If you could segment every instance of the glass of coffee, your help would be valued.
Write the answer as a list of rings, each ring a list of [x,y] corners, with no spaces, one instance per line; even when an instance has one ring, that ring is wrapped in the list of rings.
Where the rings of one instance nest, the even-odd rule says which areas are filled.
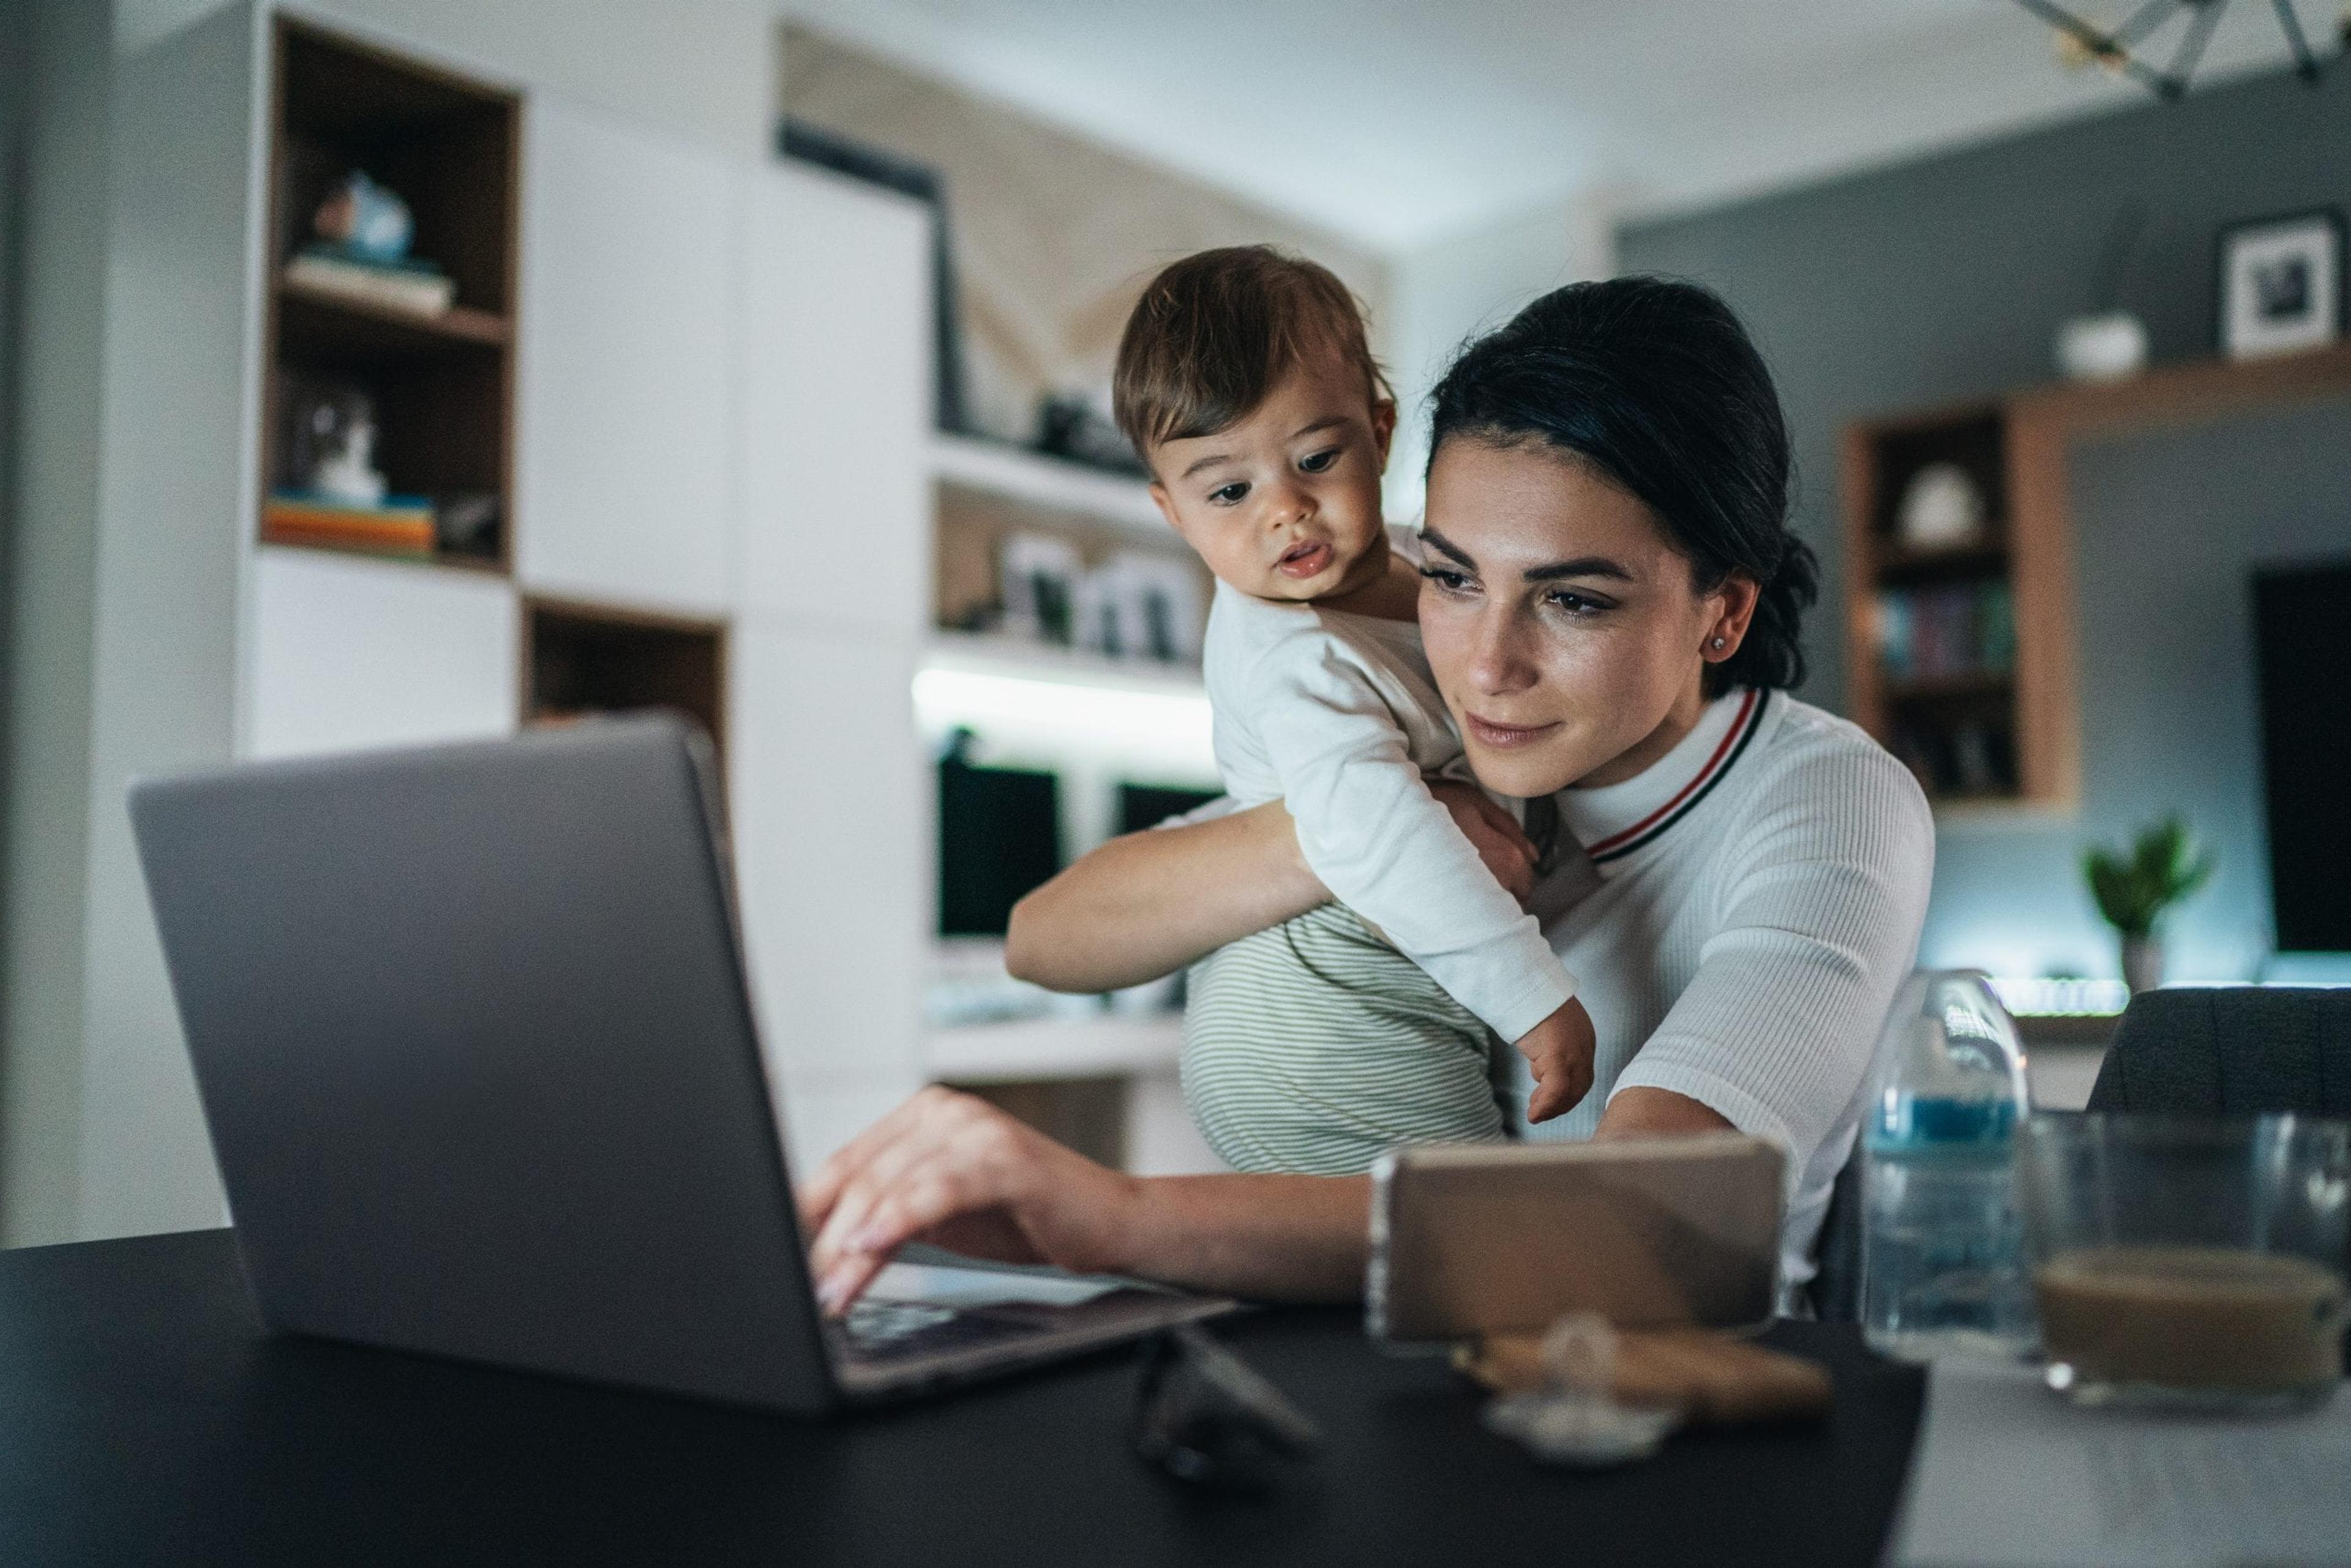
[[[2181,1406],[2234,1411],[2298,1408],[2325,1397],[2343,1374],[2345,1329],[2351,1321],[2351,1290],[2346,1290],[2346,1195],[2351,1195],[2351,1124],[2287,1115],[2228,1120],[2094,1113],[2034,1115],[2018,1143],[2018,1189],[2051,1385],[2078,1402]]]

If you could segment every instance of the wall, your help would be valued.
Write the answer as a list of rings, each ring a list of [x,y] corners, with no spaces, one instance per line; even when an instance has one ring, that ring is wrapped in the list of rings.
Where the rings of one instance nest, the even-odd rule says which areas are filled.
[[[2351,206],[2351,70],[2336,65],[2317,91],[2276,75],[1761,200],[1624,228],[1618,252],[1626,269],[1689,275],[1722,288],[1749,323],[1776,371],[1795,433],[1802,488],[1797,524],[1823,558],[1825,594],[1808,642],[1816,673],[1806,695],[1834,706],[1843,689],[1835,444],[1840,426],[1854,418],[1991,395],[2051,376],[2051,341],[2061,319],[2094,308],[2094,278],[2118,213],[2142,202],[2153,221],[2121,296],[2147,323],[2158,361],[2199,358],[2214,350],[2214,235],[2222,224],[2316,205]],[[2350,403],[2080,453],[2074,465],[2085,782],[2077,820],[1943,820],[1924,959],[2114,974],[2109,943],[2079,886],[2074,857],[2085,839],[2118,838],[2160,810],[2183,808],[2225,856],[2220,878],[2177,923],[2174,973],[2182,977],[2244,978],[2259,967],[2269,924],[2245,625],[2248,570],[2272,555],[2351,549]]]
[[[5,1057],[0,1057],[0,1239],[11,1244],[73,1239],[77,1216],[90,685],[101,430],[110,39],[105,10],[76,0],[33,0],[20,259],[15,486],[10,540],[5,1014]]]
[[[951,220],[960,302],[968,422],[989,435],[1022,441],[1035,434],[1037,397],[1047,391],[1096,395],[1107,413],[1107,386],[1117,340],[1140,288],[1156,268],[1194,250],[1263,241],[1300,251],[1327,265],[1366,302],[1376,326],[1385,315],[1389,281],[1385,259],[1368,250],[1192,180],[1147,164],[814,32],[780,27],[779,103],[792,117],[935,169],[943,177]]]
[[[1399,519],[1416,517],[1422,508],[1426,458],[1427,396],[1466,340],[1502,322],[1536,297],[1565,283],[1609,276],[1614,269],[1613,231],[1606,194],[1596,191],[1569,203],[1542,208],[1397,256],[1391,264],[1391,304],[1380,350],[1398,396],[1400,418],[1385,480],[1387,513]]]
[[[564,0],[558,5],[475,0],[298,0],[289,11],[444,55],[471,69],[550,90],[737,157],[763,158],[770,145],[770,10],[757,0]],[[114,0],[117,47],[133,53],[235,0]]]

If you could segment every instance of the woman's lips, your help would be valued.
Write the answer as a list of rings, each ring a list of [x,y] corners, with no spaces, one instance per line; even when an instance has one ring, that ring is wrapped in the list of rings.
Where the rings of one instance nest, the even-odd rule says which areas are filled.
[[[1333,556],[1332,546],[1323,541],[1299,545],[1284,554],[1276,563],[1277,570],[1287,577],[1296,580],[1311,579],[1327,569]]]
[[[1495,723],[1472,714],[1464,716],[1466,728],[1479,744],[1491,748],[1505,749],[1530,745],[1546,737],[1561,727],[1556,722],[1534,726],[1516,726]]]

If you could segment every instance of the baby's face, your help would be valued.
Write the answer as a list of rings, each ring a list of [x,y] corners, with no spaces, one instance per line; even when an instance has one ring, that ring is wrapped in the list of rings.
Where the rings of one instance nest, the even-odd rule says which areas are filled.
[[[1219,579],[1243,593],[1271,601],[1309,601],[1364,588],[1385,569],[1379,483],[1395,416],[1393,402],[1368,399],[1361,374],[1328,356],[1295,369],[1238,423],[1210,435],[1166,441],[1153,449],[1153,497],[1170,523]]]

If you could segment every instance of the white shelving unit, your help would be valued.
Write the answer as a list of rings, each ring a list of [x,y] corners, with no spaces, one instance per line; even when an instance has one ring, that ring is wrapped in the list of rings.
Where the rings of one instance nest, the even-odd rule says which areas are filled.
[[[1054,1017],[931,1030],[924,1040],[925,1071],[933,1081],[969,1084],[1118,1076],[1156,1076],[1175,1073],[1182,1042],[1182,1016],[1171,1012],[1133,1017],[1106,1013],[1092,1017]]]
[[[1168,528],[1147,492],[1147,483],[998,443],[941,433],[933,437],[930,455],[934,479],[1047,510],[1116,524],[1155,539],[1165,538]]]
[[[928,737],[967,724],[1016,765],[1050,767],[1061,775],[1065,791],[1064,842],[1075,853],[1102,836],[1113,782],[1126,778],[1214,785],[1210,713],[1198,667],[1117,659],[1008,636],[933,630],[925,643],[914,690],[917,720]],[[1217,1168],[1187,1118],[1177,1081],[1182,1015],[1098,1013],[929,1030],[921,1049],[925,1075],[935,1082],[1033,1092],[1039,1087],[1122,1079],[1124,1158],[1138,1172],[1175,1172]],[[941,528],[967,502],[1033,517],[1040,529],[1125,539],[1170,552],[1178,548],[1143,481],[974,438],[935,434],[929,445],[930,475],[937,492]]]
[[[999,634],[936,631],[929,637],[923,667],[1102,691],[1206,700],[1205,687],[1197,666],[1152,661],[1112,659],[1096,653]]]

